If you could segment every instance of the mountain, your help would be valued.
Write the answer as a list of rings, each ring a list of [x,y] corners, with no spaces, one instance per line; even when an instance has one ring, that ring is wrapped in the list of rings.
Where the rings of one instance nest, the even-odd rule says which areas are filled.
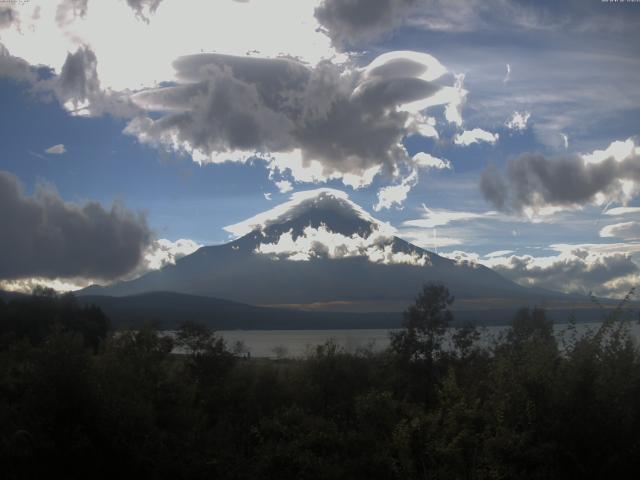
[[[175,329],[185,320],[198,322],[219,330],[243,329],[248,330],[273,329],[293,329],[298,330],[309,329],[372,328],[398,328],[401,323],[400,313],[355,313],[298,311],[254,306],[220,299],[170,292],[152,292],[142,294],[119,297],[92,295],[79,297],[82,303],[97,305],[105,312],[114,327],[138,327],[145,323],[154,324],[163,329]]]
[[[392,227],[375,219],[348,198],[344,192],[329,189],[295,193],[290,201],[227,229],[240,238],[223,245],[206,246],[170,265],[136,279],[103,287],[92,286],[77,293],[81,295],[125,296],[160,291],[219,298],[251,305],[326,311],[381,312],[400,312],[411,302],[425,282],[444,283],[456,297],[456,309],[489,310],[525,304],[575,301],[564,295],[522,287],[481,265],[457,262],[411,244],[395,236]]]

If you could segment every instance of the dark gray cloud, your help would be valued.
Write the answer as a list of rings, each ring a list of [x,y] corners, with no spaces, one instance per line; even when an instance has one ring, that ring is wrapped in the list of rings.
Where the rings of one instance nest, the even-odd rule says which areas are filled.
[[[0,29],[10,27],[13,23],[18,21],[18,13],[15,9],[10,6],[0,6]]]
[[[102,89],[97,71],[98,60],[94,52],[88,47],[79,47],[76,52],[68,54],[59,74],[45,80],[37,82],[35,86],[37,90],[54,92],[59,102],[74,114],[92,116],[107,114],[119,117],[133,117],[141,112],[130,100],[130,92],[126,91],[118,92]]]
[[[153,14],[161,4],[162,0],[127,0],[127,4],[135,11],[136,16],[148,22],[149,21],[148,14]]]
[[[500,210],[521,212],[526,208],[538,209],[549,206],[569,207],[594,202],[599,194],[611,200],[622,196],[624,179],[640,183],[640,163],[637,155],[632,154],[620,162],[612,157],[596,163],[589,163],[579,156],[566,156],[551,159],[539,154],[525,154],[507,163],[506,176],[493,166],[486,169],[481,176],[480,187],[485,198]]]
[[[174,63],[179,84],[138,94],[133,99],[143,109],[162,113],[161,118],[137,120],[128,127],[128,132],[149,143],[170,144],[174,148],[185,145],[206,155],[231,153],[235,150],[267,153],[289,152],[299,149],[305,162],[318,161],[327,175],[352,173],[359,175],[369,168],[379,166],[392,170],[398,162],[408,161],[408,156],[398,143],[409,133],[408,120],[410,115],[399,106],[429,97],[440,88],[433,83],[418,77],[429,68],[417,61],[407,60],[398,64],[392,75],[383,68],[366,73],[360,70],[344,71],[330,62],[322,62],[313,69],[290,59],[261,59],[210,54],[182,57]]]
[[[402,23],[410,12],[410,7],[420,2],[413,0],[325,0],[315,9],[315,16],[336,47],[345,48],[361,46],[368,42],[380,39]]]
[[[101,94],[100,85],[97,73],[97,59],[92,49],[81,47],[74,53],[69,53],[55,82],[56,90],[58,96],[62,103],[73,102],[75,109]]]
[[[640,270],[633,261],[631,255],[626,253],[610,253],[599,255],[591,255],[587,250],[577,249],[569,255],[560,255],[556,260],[542,264],[532,257],[528,256],[512,256],[504,263],[490,265],[493,269],[508,278],[523,285],[541,287],[547,289],[575,293],[586,294],[590,292],[606,296],[610,295],[617,296],[624,295],[630,288],[636,284]]]
[[[52,74],[48,79],[42,79],[37,75],[37,70],[26,61],[21,58],[13,56],[4,45],[0,43],[0,77],[7,77],[15,80],[28,82],[36,93],[54,94],[58,101],[73,114],[92,116],[107,114],[119,117],[131,118],[141,113],[140,109],[134,105],[130,98],[130,91],[117,92],[102,89],[100,83],[97,72],[97,57],[89,47],[79,47],[76,52],[68,54],[59,74]]]
[[[37,79],[37,76],[29,64],[22,59],[11,55],[4,45],[0,43],[0,77],[5,77],[20,81],[25,81],[33,84]]]
[[[396,28],[407,26],[420,30],[458,33],[477,32],[493,32],[502,30],[525,31],[585,33],[592,36],[596,33],[609,32],[624,33],[624,41],[628,43],[629,36],[637,37],[637,24],[640,13],[632,1],[614,8],[604,2],[586,2],[582,0],[570,0],[548,4],[544,2],[530,2],[515,0],[469,0],[452,2],[448,0],[323,0],[315,11],[315,15],[323,30],[331,39],[336,48],[344,50],[354,50],[365,47],[371,42],[391,36]]]
[[[141,263],[145,249],[152,243],[153,237],[144,216],[132,212],[117,204],[107,210],[95,201],[79,205],[65,202],[50,188],[39,186],[32,197],[26,196],[17,178],[10,173],[0,171],[0,224],[2,231],[0,238],[0,279],[7,280],[29,277],[60,278],[75,278],[80,277],[105,280],[115,279],[132,271]]]
[[[60,27],[65,26],[71,23],[78,17],[83,17],[87,14],[89,7],[89,0],[62,0],[58,6],[56,12],[56,21]],[[149,16],[155,12],[163,0],[126,0],[128,5],[139,19],[149,22]]]

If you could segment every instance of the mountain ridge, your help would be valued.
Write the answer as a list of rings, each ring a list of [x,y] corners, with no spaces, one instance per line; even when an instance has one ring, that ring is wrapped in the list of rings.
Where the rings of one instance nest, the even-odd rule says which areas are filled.
[[[457,262],[421,248],[396,236],[392,227],[375,219],[348,198],[344,192],[328,189],[320,189],[292,195],[292,200],[226,229],[240,237],[223,245],[205,246],[167,266],[132,280],[104,287],[92,286],[80,291],[80,295],[96,294],[114,296],[124,296],[155,291],[166,291],[225,299],[252,305],[313,305],[350,302],[363,305],[361,311],[367,311],[367,303],[384,302],[397,305],[394,311],[402,311],[413,299],[423,284],[432,282],[445,284],[460,301],[497,299],[497,307],[506,303],[523,304],[568,300],[570,296],[520,286],[482,265]]]

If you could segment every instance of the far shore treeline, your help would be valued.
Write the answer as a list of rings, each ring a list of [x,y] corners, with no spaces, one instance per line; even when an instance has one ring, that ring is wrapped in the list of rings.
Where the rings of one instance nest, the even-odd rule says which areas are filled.
[[[210,327],[190,321],[183,322],[175,338],[166,337],[150,325],[134,330],[114,330],[102,309],[42,288],[30,295],[0,301],[0,466],[3,479],[43,478],[270,479],[461,479],[636,478],[640,473],[640,353],[628,325],[637,318],[631,307],[631,292],[616,309],[603,309],[600,328],[585,334],[566,335],[561,342],[553,335],[553,325],[542,308],[526,308],[517,312],[506,332],[487,346],[474,326],[456,323],[451,309],[454,300],[445,286],[428,284],[404,313],[402,329],[391,334],[390,348],[380,354],[364,348],[350,354],[331,342],[319,346],[302,359],[252,360],[227,345]]]

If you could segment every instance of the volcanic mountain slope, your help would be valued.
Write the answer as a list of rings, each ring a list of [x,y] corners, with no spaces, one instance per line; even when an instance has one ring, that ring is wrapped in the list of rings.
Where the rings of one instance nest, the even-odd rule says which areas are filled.
[[[531,303],[549,299],[555,295],[525,288],[506,279],[484,266],[456,262],[413,245],[395,236],[392,227],[376,220],[349,199],[345,192],[329,189],[295,193],[290,201],[227,229],[239,237],[228,244],[204,247],[170,265],[134,280],[105,287],[92,286],[79,293],[120,296],[156,291],[168,291],[227,299],[254,305],[274,305],[304,308],[363,311],[385,310],[400,311],[414,299],[422,284],[429,282],[439,282],[447,285],[457,299],[458,306],[466,304],[477,307],[517,302]]]

